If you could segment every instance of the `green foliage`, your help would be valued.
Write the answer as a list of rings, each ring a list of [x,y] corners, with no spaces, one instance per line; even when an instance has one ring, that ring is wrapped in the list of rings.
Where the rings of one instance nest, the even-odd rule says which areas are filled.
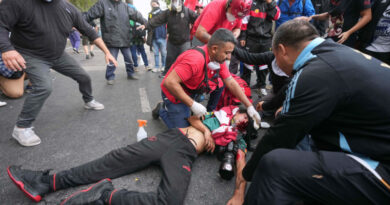
[[[89,11],[87,10],[99,0],[69,0],[69,2],[76,6],[79,9],[83,12],[85,11]]]

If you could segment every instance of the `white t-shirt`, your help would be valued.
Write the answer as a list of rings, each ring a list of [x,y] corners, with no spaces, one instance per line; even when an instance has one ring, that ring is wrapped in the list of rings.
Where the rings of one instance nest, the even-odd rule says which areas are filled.
[[[374,39],[372,43],[366,49],[370,51],[382,53],[386,52],[390,52],[390,4],[384,12],[382,17],[379,21],[376,28],[374,35]]]

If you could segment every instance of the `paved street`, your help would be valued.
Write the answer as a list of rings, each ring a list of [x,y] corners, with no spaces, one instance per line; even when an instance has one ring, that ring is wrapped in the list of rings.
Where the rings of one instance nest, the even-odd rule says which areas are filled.
[[[42,143],[34,147],[21,147],[11,136],[12,131],[17,117],[24,102],[24,98],[13,100],[0,96],[0,101],[6,101],[8,105],[0,108],[0,205],[35,204],[26,197],[16,187],[7,176],[6,169],[10,164],[19,165],[29,169],[53,169],[54,172],[70,168],[97,158],[114,149],[136,142],[137,119],[148,119],[147,134],[152,135],[167,129],[161,120],[152,120],[151,111],[157,102],[161,100],[159,85],[161,81],[157,73],[146,72],[141,65],[138,74],[139,81],[127,80],[122,55],[119,55],[116,80],[114,85],[107,85],[104,77],[105,73],[105,65],[103,53],[95,49],[96,56],[90,60],[85,60],[85,56],[82,52],[78,55],[73,54],[69,48],[66,51],[79,60],[92,78],[94,98],[105,105],[105,109],[101,111],[89,111],[84,109],[82,100],[76,82],[53,71],[53,92],[46,102],[34,124],[35,132],[41,137]],[[202,154],[194,164],[192,171],[192,177],[185,203],[187,205],[204,205],[225,204],[233,192],[234,186],[234,180],[228,181],[221,180],[217,173],[220,164],[214,155]],[[113,180],[115,187],[144,192],[155,192],[160,180],[161,172],[158,167],[153,167]],[[47,195],[40,204],[58,204],[61,200],[75,191],[83,189],[88,186],[83,186],[60,191]],[[149,54],[149,59],[152,68],[154,61]]]

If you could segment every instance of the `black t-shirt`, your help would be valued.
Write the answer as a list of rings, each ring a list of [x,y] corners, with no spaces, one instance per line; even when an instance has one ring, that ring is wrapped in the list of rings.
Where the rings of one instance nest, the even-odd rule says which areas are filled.
[[[330,10],[329,15],[330,13],[329,27],[327,31],[327,37],[337,37],[342,33],[352,28],[358,21],[360,17],[360,12],[368,8],[371,8],[370,0],[330,0]]]
[[[44,60],[52,60],[57,59],[63,54],[66,44],[67,39],[73,27],[77,28],[83,35],[88,36],[91,41],[95,40],[99,36],[84,19],[80,11],[71,4],[65,0],[54,0],[50,3],[46,3],[36,0],[3,0],[0,7],[0,51],[3,52],[9,51],[14,49],[21,53]],[[9,39],[9,32],[11,32],[11,36]]]

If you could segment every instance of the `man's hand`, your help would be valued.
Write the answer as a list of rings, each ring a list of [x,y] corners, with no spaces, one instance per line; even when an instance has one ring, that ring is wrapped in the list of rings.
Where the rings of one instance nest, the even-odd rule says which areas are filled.
[[[257,124],[260,124],[261,120],[261,118],[259,114],[255,109],[253,105],[252,105],[248,107],[247,108],[247,112],[249,116],[255,120]]]
[[[305,16],[301,16],[299,17],[294,18],[294,20],[300,20],[309,21],[313,18]]]
[[[192,112],[194,112],[194,116],[195,115],[199,117],[201,117],[206,114],[207,110],[203,105],[195,101],[193,101],[193,105],[192,103],[191,108]]]
[[[341,33],[338,37],[340,39],[336,42],[342,44],[349,38],[350,34],[348,31],[346,32]]]
[[[111,63],[110,62],[114,64],[116,68],[118,65],[118,64],[116,60],[111,54],[112,53],[106,53],[105,57],[106,63],[107,64]]]
[[[226,205],[242,205],[244,202],[244,196],[240,194],[241,195],[235,195],[228,201]]]
[[[241,35],[240,34],[241,30],[239,29],[234,29],[232,32],[234,37],[237,38]]]
[[[137,27],[136,30],[141,30],[139,29],[144,30],[145,29],[145,25],[141,25]]]
[[[276,110],[275,114],[275,118],[280,114],[283,108],[283,106],[282,106]]]
[[[244,40],[240,40],[240,44],[242,48],[243,47],[246,45],[246,41]]]
[[[263,111],[262,104],[263,106],[264,101],[260,101],[256,106],[256,110],[259,111]]]
[[[26,63],[23,57],[15,50],[12,50],[2,53],[2,59],[6,67],[11,70],[16,71],[21,71],[24,69],[26,69]]]
[[[215,148],[215,143],[211,135],[211,133],[208,129],[204,132],[205,140],[205,144],[206,142],[205,148],[207,152],[213,153]]]

